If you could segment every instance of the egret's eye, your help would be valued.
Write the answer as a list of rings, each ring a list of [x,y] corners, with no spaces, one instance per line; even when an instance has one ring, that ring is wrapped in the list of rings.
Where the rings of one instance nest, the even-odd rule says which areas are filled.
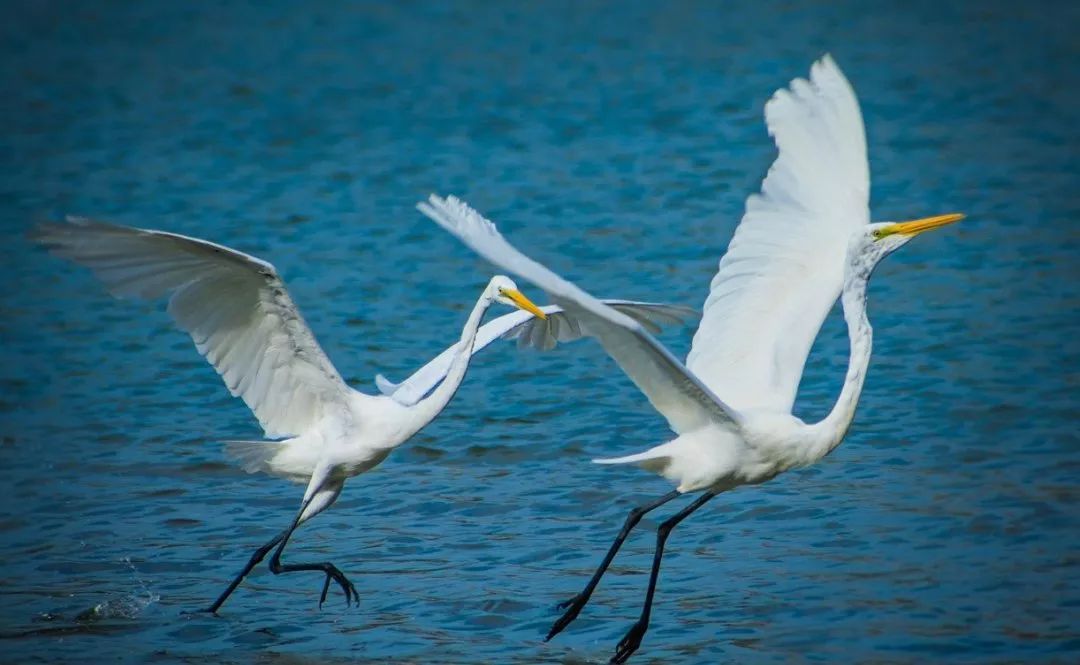
[[[875,240],[879,240],[887,236],[888,234],[885,229],[876,229],[872,232],[872,236]]]

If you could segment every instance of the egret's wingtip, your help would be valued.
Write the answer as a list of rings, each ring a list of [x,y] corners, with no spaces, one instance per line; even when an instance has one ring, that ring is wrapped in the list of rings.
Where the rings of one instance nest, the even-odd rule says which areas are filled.
[[[830,53],[826,52],[823,56],[812,65],[810,78],[813,83],[820,85],[824,84],[828,85],[829,79],[837,79],[849,87],[851,86],[840,67]]]

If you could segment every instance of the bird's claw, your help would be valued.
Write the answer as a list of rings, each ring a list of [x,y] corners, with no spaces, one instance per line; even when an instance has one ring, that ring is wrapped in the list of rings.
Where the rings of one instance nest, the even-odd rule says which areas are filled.
[[[617,646],[615,653],[609,662],[614,665],[624,664],[639,647],[648,626],[644,621],[638,620],[630,629]]]
[[[325,572],[326,576],[320,596],[319,605],[320,610],[326,600],[331,581],[335,581],[344,593],[347,607],[351,606],[354,601],[358,607],[360,603],[359,595],[355,587],[349,579],[338,569],[331,565]]]
[[[346,594],[348,598],[349,591],[351,592],[352,598],[352,603],[353,601],[358,608],[360,604],[359,594],[354,585],[347,579],[345,579],[345,584],[347,587]],[[349,602],[347,598],[347,606]]]
[[[328,591],[332,578],[331,574],[327,573],[325,577],[324,584],[321,592],[319,601],[318,606],[320,610],[327,597]]]
[[[545,638],[547,642],[567,627],[570,623],[576,619],[581,610],[588,601],[588,597],[582,594],[578,594],[573,597],[556,605],[558,610],[566,610],[562,616],[554,623]]]

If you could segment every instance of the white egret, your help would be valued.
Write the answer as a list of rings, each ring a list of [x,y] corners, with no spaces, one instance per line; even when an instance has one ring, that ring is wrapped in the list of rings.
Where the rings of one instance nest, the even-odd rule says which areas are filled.
[[[826,56],[812,67],[809,81],[798,79],[772,97],[765,107],[766,123],[779,151],[758,195],[749,196],[745,213],[714,278],[685,366],[636,322],[619,313],[513,248],[489,221],[457,199],[432,197],[418,208],[490,262],[535,284],[585,326],[668,422],[677,437],[641,453],[594,461],[605,464],[634,464],[658,473],[678,486],[673,491],[630,512],[620,533],[584,590],[562,606],[566,611],[550,630],[547,640],[563,630],[580,612],[627,535],[644,514],[686,492],[703,492],[693,502],[659,526],[653,564],[641,615],[617,647],[611,662],[624,663],[640,644],[647,629],[665,541],[674,526],[719,493],[742,485],[762,483],[789,469],[809,465],[824,457],[842,441],[853,419],[871,354],[871,328],[866,315],[866,286],[876,264],[918,234],[961,219],[954,213],[901,223],[869,223],[869,172],[861,113],[853,89],[830,57]],[[838,401],[825,419],[809,425],[790,413],[808,353],[826,315],[840,295],[850,338],[850,364]]]
[[[60,256],[92,269],[116,297],[158,298],[169,294],[168,311],[179,326],[191,335],[199,352],[214,366],[234,396],[240,396],[257,417],[269,441],[228,441],[229,452],[250,472],[261,471],[308,485],[298,512],[287,528],[261,547],[208,610],[215,613],[248,574],[274,548],[268,567],[275,574],[297,571],[318,571],[326,574],[319,603],[324,603],[331,580],[340,586],[348,603],[359,600],[355,587],[333,563],[283,564],[280,555],[294,530],[337,500],[346,479],[372,469],[444,410],[464,378],[472,354],[500,337],[517,338],[520,344],[545,348],[580,336],[580,325],[557,307],[538,308],[505,276],[494,276],[483,291],[455,344],[398,387],[379,377],[380,388],[393,395],[367,395],[348,387],[321,349],[270,263],[221,245],[172,233],[120,226],[71,217],[68,224],[47,224],[37,228],[35,239]],[[650,303],[611,301],[613,306],[653,329],[660,323],[680,320],[693,310]],[[522,309],[479,327],[483,315],[494,301]]]

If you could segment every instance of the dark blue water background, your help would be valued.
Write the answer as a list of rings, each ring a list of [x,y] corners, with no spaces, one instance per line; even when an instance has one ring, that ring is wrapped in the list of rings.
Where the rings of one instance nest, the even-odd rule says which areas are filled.
[[[0,12],[0,219],[6,244],[0,324],[0,661],[561,663],[602,662],[639,611],[657,520],[645,520],[580,620],[550,645],[540,642],[558,603],[579,589],[630,507],[669,490],[667,483],[635,468],[600,468],[589,457],[636,451],[666,439],[665,424],[595,343],[580,343],[543,357],[502,346],[483,354],[445,414],[376,471],[350,482],[337,506],[298,532],[293,557],[333,560],[354,577],[362,598],[360,609],[345,610],[337,596],[317,610],[317,576],[255,574],[218,617],[182,615],[212,600],[254,549],[288,523],[302,489],[235,469],[217,441],[258,436],[257,425],[156,304],[112,301],[87,273],[45,255],[22,238],[30,224],[71,212],[207,237],[265,257],[277,265],[323,346],[350,382],[367,390],[377,370],[399,379],[455,338],[490,269],[412,208],[428,192],[459,193],[497,221],[519,245],[599,295],[699,305],[744,204],[774,156],[760,117],[766,97],[830,50],[861,95],[869,135],[875,219],[887,221],[961,209],[968,221],[914,242],[880,268],[870,289],[876,352],[858,416],[846,443],[820,465],[718,498],[674,533],[641,663],[844,661],[1071,661],[1080,647],[1080,592],[1077,587],[1078,182],[1077,5],[1069,3],[503,3],[161,3],[6,2]],[[824,415],[835,397],[848,355],[844,326],[831,316],[807,366],[797,411],[810,420]],[[679,354],[688,349],[690,330],[662,335]]]

